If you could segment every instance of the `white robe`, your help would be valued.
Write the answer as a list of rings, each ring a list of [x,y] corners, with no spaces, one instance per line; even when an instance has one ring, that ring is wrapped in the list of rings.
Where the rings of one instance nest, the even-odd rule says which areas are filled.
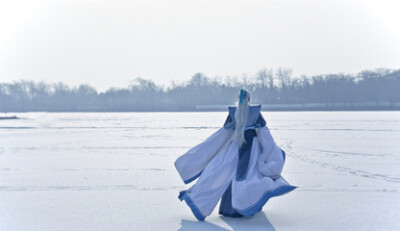
[[[275,142],[267,127],[263,126],[255,129],[258,136],[253,138],[251,153],[245,180],[236,181],[236,174],[239,152],[237,141],[230,141],[234,131],[233,129],[221,128],[211,135],[208,139],[192,148],[176,160],[175,166],[183,181],[187,184],[199,177],[196,183],[187,190],[182,191],[178,199],[185,200],[198,220],[204,220],[206,216],[210,215],[227,188],[232,182],[232,206],[236,211],[245,216],[251,216],[260,211],[269,198],[281,195],[291,191],[297,187],[289,185],[281,175],[282,170],[285,160],[285,154]]]

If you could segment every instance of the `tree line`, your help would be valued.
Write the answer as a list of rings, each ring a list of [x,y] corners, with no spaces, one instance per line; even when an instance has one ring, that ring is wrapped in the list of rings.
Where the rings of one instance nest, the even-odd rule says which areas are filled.
[[[137,78],[126,88],[111,88],[104,92],[99,92],[92,86],[85,84],[75,87],[71,87],[61,82],[57,83],[50,83],[22,80],[9,83],[0,83],[0,112],[11,111],[15,112],[36,111],[187,111],[196,110],[198,105],[230,105],[235,103],[239,89],[244,88],[249,90],[252,95],[252,103],[271,104],[299,104],[322,103],[346,103],[353,104],[363,102],[384,102],[390,106],[400,102],[400,69],[394,70],[388,69],[365,70],[355,74],[344,74],[340,73],[310,76],[293,76],[291,69],[287,68],[270,69],[264,68],[252,75],[244,74],[239,77],[215,77],[211,78],[200,72],[194,74],[189,81],[181,83],[171,82],[170,86],[166,88],[161,87],[151,80],[141,78]]]

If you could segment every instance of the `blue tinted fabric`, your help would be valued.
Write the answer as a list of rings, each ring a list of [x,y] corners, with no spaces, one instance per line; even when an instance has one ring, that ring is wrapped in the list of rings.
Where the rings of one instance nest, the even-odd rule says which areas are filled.
[[[185,185],[186,184],[189,184],[190,183],[196,179],[201,175],[203,171],[202,171],[193,177],[187,180],[184,180]]]
[[[296,186],[286,185],[280,187],[275,189],[276,190],[266,192],[260,200],[250,208],[244,210],[240,210],[240,214],[242,214],[245,216],[252,216],[256,213],[262,209],[262,208],[271,197],[279,196],[287,193],[297,188]]]
[[[260,112],[261,110],[261,105],[256,105],[258,106],[249,106],[249,108],[247,120],[245,130],[251,129],[255,129],[257,128],[266,126],[266,122],[262,116]],[[235,121],[235,117],[236,107],[228,107],[229,113],[226,120],[224,124],[224,128],[229,129],[235,129],[236,122]]]
[[[232,183],[231,183],[223,195],[220,203],[219,212],[220,215],[231,217],[241,217],[244,215],[242,215],[235,210],[232,206]]]
[[[251,130],[246,130],[244,133],[245,141],[246,141],[241,147],[239,150],[239,158],[237,170],[236,175],[236,180],[239,181],[244,180],[246,177],[247,172],[250,158],[252,145],[254,136],[255,137],[257,137],[257,132],[253,129],[249,129]]]
[[[198,178],[200,179],[190,188],[180,192],[178,198],[185,201],[197,219],[201,221],[211,214],[219,200],[221,201],[219,211],[221,215],[229,217],[245,217],[253,215],[260,210],[271,197],[279,196],[289,192],[297,187],[288,184],[281,175],[281,170],[285,161],[285,153],[275,142],[260,111],[261,106],[250,106],[244,133],[245,142],[240,148],[231,140],[235,127],[234,115],[236,108],[230,107],[228,116],[223,127],[205,141],[190,150],[176,160],[175,165],[186,184]],[[196,168],[199,163],[203,163],[202,168]],[[249,167],[259,165],[253,169]]]
[[[257,132],[253,129],[249,129],[251,130],[246,130],[244,134],[246,142],[242,146],[239,150],[239,158],[237,170],[236,175],[236,180],[239,181],[245,180],[247,174],[251,151],[254,136],[257,137]],[[242,217],[242,215],[235,210],[232,206],[232,182],[227,189],[222,197],[219,210],[219,214],[226,216],[233,217]]]
[[[185,201],[192,211],[195,216],[199,221],[203,221],[205,220],[205,216],[201,213],[197,207],[193,202],[189,196],[190,195],[185,194],[183,195],[181,200],[185,200]]]

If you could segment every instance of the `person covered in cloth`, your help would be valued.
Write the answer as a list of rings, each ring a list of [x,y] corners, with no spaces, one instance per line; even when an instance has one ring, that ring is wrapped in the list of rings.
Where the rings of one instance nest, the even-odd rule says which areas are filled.
[[[237,107],[228,107],[229,114],[223,126],[203,142],[192,148],[181,156],[175,162],[175,167],[186,185],[198,178],[197,182],[189,189],[181,191],[178,198],[185,201],[197,219],[201,221],[211,214],[220,199],[219,215],[235,217],[251,216],[260,211],[268,200],[272,197],[282,195],[297,188],[289,184],[281,175],[282,170],[285,160],[285,153],[275,142],[271,134],[261,113],[261,105],[249,105],[250,93],[242,88],[240,92]]]

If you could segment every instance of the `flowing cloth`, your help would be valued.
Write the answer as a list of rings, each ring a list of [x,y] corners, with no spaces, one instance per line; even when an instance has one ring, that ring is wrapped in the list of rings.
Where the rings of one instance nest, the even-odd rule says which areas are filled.
[[[246,143],[239,148],[237,142],[231,139],[235,128],[234,114],[235,108],[229,106],[229,114],[223,127],[218,130],[203,142],[197,145],[178,158],[175,162],[175,166],[183,181],[187,184],[198,178],[197,182],[189,189],[181,191],[178,197],[186,202],[197,219],[202,221],[207,216],[211,214],[218,202],[222,198],[219,213],[225,216],[237,217],[246,216],[251,216],[260,211],[267,201],[272,197],[282,195],[297,188],[288,184],[281,174],[285,160],[285,153],[274,141],[260,112],[261,106],[249,106],[248,119],[245,130],[245,137]]]

